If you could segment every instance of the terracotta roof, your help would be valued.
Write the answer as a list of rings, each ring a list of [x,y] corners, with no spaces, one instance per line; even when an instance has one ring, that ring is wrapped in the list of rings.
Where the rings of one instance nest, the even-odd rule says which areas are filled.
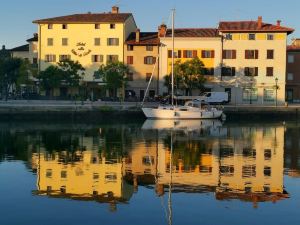
[[[179,28],[175,29],[175,37],[219,37],[218,30],[213,28]],[[172,33],[172,31],[173,30],[169,29],[167,31],[166,37],[171,37]]]
[[[300,52],[300,46],[293,45],[289,45],[288,47],[287,45],[287,51],[292,52]]]
[[[24,45],[20,46],[10,49],[9,51],[14,52],[25,52],[29,51],[29,44]]]
[[[258,21],[223,21],[219,23],[219,30],[223,32],[229,31],[232,32],[241,32],[245,31],[250,32],[248,31],[257,32],[284,32],[291,33],[295,30],[294,29],[286,27],[270,24],[266,23],[262,23],[262,25],[260,28],[258,25]]]
[[[161,42],[160,41],[158,37],[158,33],[156,32],[140,32],[140,41],[138,42],[136,42],[136,32],[132,32],[129,36],[127,40],[126,39],[126,44],[131,45],[157,45]]]
[[[36,20],[32,22],[35,23],[39,23],[37,24],[48,23],[92,23],[111,22],[122,23],[126,21],[133,14],[129,13],[102,13],[96,14],[89,13],[85,14],[77,14],[64,16],[51,18]]]

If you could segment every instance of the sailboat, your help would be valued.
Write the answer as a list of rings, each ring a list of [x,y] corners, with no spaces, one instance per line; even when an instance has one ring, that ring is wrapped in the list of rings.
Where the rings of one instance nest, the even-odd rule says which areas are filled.
[[[174,95],[174,53],[175,47],[174,42],[175,44],[174,23],[175,11],[173,8],[172,13],[172,72],[171,76],[172,80],[172,86],[171,105],[161,105],[156,108],[152,108],[142,107],[143,112],[147,118],[158,119],[217,119],[222,117],[223,113],[223,107],[214,107],[207,104],[200,99],[193,97],[184,96],[184,98],[181,97],[181,100],[188,100],[184,106],[175,106],[174,103],[175,96]],[[149,87],[152,77],[151,78],[147,87]],[[180,99],[179,97],[176,98]]]

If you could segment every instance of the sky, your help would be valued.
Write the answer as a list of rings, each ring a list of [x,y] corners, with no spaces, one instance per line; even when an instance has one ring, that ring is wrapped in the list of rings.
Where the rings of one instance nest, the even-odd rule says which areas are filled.
[[[158,26],[163,22],[170,26],[170,13],[172,8],[176,8],[176,15],[175,26],[195,28],[200,27],[217,27],[219,20],[256,20],[258,16],[263,16],[263,21],[275,24],[278,19],[282,20],[282,25],[294,28],[296,31],[289,38],[300,37],[300,17],[299,12],[300,4],[299,0],[220,0],[147,0],[51,0],[47,1],[43,0],[1,0],[0,15],[0,45],[6,45],[7,48],[15,47],[26,43],[26,39],[32,37],[33,33],[37,32],[37,25],[31,23],[33,20],[77,13],[84,13],[91,12],[96,13],[107,12],[111,10],[111,6],[118,5],[121,12],[129,12],[133,13],[137,24],[141,31],[156,31]]]

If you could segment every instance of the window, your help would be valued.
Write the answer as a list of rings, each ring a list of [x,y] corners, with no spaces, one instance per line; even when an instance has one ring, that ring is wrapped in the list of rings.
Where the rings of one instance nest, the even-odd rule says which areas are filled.
[[[62,29],[68,29],[68,25],[66,24],[62,24]]]
[[[274,100],[274,89],[270,89],[272,88],[268,89],[264,89],[264,101],[269,102],[273,102]]]
[[[119,38],[108,38],[107,41],[107,45],[110,46],[118,46],[119,44]]]
[[[287,75],[287,79],[288,81],[292,81],[294,78],[293,73],[288,73]]]
[[[266,70],[266,76],[272,77],[274,73],[274,68],[272,67],[267,67]]]
[[[70,60],[71,59],[71,55],[60,55],[59,58],[60,63],[61,61]]]
[[[229,177],[234,175],[234,166],[232,165],[228,166],[221,166],[220,169],[221,176],[227,176]]]
[[[267,59],[274,59],[274,50],[267,50]]]
[[[182,56],[181,52],[182,54],[182,51],[180,50],[176,51],[178,52],[174,52],[174,58],[181,58]],[[168,50],[168,58],[172,58],[172,50]],[[184,58],[187,58],[187,54],[194,54],[192,53],[187,53],[187,51],[184,51]],[[197,54],[196,52],[195,54]]]
[[[274,40],[274,34],[267,34],[267,40]]]
[[[203,166],[203,165],[199,167],[199,172],[202,173],[212,173],[212,167],[210,166]]]
[[[258,59],[259,55],[259,51],[257,50],[245,50],[245,59]]]
[[[235,76],[235,67],[222,67],[222,76]]]
[[[48,29],[53,29],[53,24],[48,24]]]
[[[105,173],[105,180],[106,184],[108,182],[116,182],[117,180],[117,173]]]
[[[133,73],[131,72],[127,74],[127,80],[129,81],[133,81]]]
[[[214,58],[215,57],[215,53],[214,50],[202,50],[201,55],[202,58]]]
[[[56,62],[56,55],[46,55],[45,58],[45,62]]]
[[[52,169],[47,169],[46,172],[46,177],[48,178],[52,178]]]
[[[236,50],[223,50],[223,59],[236,59]]]
[[[256,35],[254,34],[249,34],[248,37],[249,40],[256,40]]]
[[[116,28],[116,24],[110,24],[110,29],[115,29]]]
[[[99,38],[95,38],[94,41],[94,45],[96,46],[100,46],[101,44],[101,39]]]
[[[68,38],[62,38],[62,46],[68,46]]]
[[[99,173],[93,173],[93,180],[98,180],[99,178]]]
[[[271,149],[265,149],[264,152],[264,159],[266,160],[270,160],[272,156],[272,152]]]
[[[228,146],[221,146],[220,149],[220,157],[222,158],[226,158],[234,156],[234,149],[232,147]]]
[[[92,62],[103,62],[103,55],[92,55]]]
[[[264,176],[271,176],[271,167],[264,167]]]
[[[254,76],[258,76],[258,67],[245,67],[244,70],[244,74],[245,76],[249,76],[253,77]]]
[[[154,157],[152,156],[144,156],[142,159],[142,161],[143,165],[150,166],[154,164]]]
[[[127,64],[132,65],[133,63],[133,56],[127,56]]]
[[[288,63],[294,63],[294,55],[289,54],[288,57]]]
[[[100,29],[100,24],[95,24],[95,29]]]
[[[146,56],[144,59],[144,64],[148,65],[152,65],[156,63],[156,58],[151,56]]]
[[[203,71],[204,75],[214,75],[214,68],[204,68]]]
[[[151,78],[152,74],[153,73],[146,73],[146,82],[149,82]]]
[[[153,46],[146,46],[146,51],[153,51]]]
[[[229,33],[225,35],[225,39],[228,40],[232,40],[232,34]]]
[[[37,58],[33,58],[33,64],[38,64],[38,59]]]
[[[257,101],[258,99],[258,95],[257,88],[246,88],[244,89],[243,90],[243,101]]]
[[[67,171],[61,171],[61,178],[65,179],[66,177],[67,179]]]
[[[255,160],[256,156],[256,149],[248,148],[244,148],[243,151],[243,157],[252,158],[254,158]]]
[[[127,51],[133,51],[134,50],[134,46],[132,45],[127,45]]]
[[[53,46],[54,43],[53,38],[48,38],[47,41],[47,45],[49,46]]]
[[[112,62],[118,62],[118,55],[107,55],[107,63]]]
[[[184,50],[183,53],[183,58],[193,58],[197,57],[197,50]]]
[[[256,166],[254,165],[250,165],[248,166],[243,166],[242,169],[242,174],[243,178],[255,177],[256,175]]]

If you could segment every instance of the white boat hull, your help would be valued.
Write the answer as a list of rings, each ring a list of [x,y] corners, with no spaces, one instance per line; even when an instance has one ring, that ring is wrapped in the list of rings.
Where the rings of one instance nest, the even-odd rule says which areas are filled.
[[[144,113],[147,118],[160,119],[217,119],[221,117],[224,111],[220,110],[208,110],[210,111],[204,110],[196,110],[192,111],[192,110],[183,111],[175,108],[176,109],[168,108],[142,108],[142,109]]]

